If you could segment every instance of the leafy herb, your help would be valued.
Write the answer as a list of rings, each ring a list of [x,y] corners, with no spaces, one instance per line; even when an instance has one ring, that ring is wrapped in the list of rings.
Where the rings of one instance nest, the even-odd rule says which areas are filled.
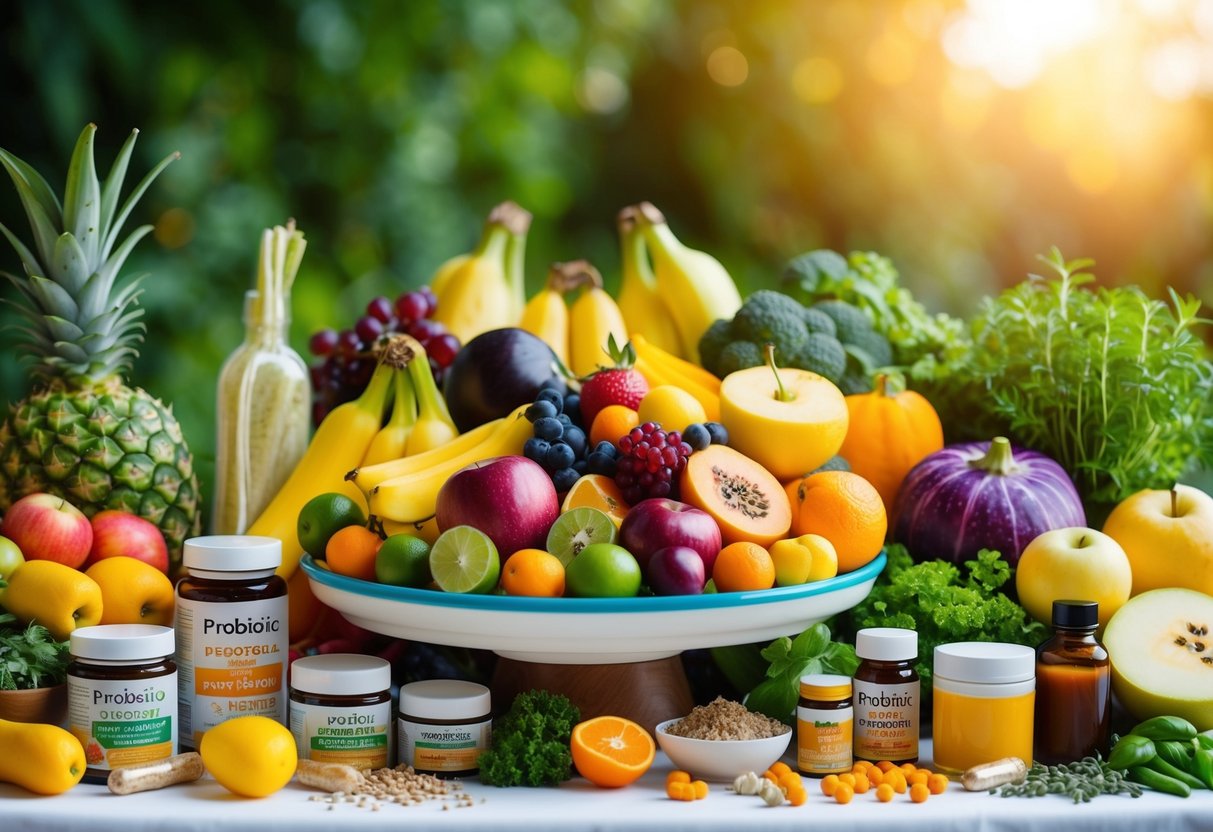
[[[852,609],[845,619],[850,623],[848,635],[867,627],[894,627],[917,630],[919,658],[916,668],[921,678],[923,703],[929,706],[932,687],[932,658],[936,645],[962,641],[1008,642],[1036,646],[1048,635],[1044,624],[1031,620],[1024,609],[999,590],[1011,577],[1010,565],[995,551],[982,550],[975,560],[965,561],[966,573],[950,562],[934,560],[914,565],[904,545],[891,544],[886,547],[888,565],[867,598]]]
[[[1192,330],[1208,321],[1198,318],[1199,300],[1170,291],[1171,305],[1149,298],[1138,287],[1082,288],[1095,279],[1086,271],[1093,263],[1089,260],[1066,261],[1056,248],[1042,260],[1058,277],[1049,279],[1036,275],[994,298],[986,298],[973,325],[974,348],[968,361],[954,372],[959,392],[967,387],[966,402],[979,410],[978,418],[967,421],[987,431],[990,422],[1020,443],[1051,456],[1069,472],[1087,503],[1114,503],[1144,488],[1169,488],[1195,462],[1213,463],[1213,367],[1206,347]]]
[[[766,678],[750,691],[744,702],[747,708],[791,725],[799,696],[799,680],[802,675],[828,673],[852,676],[859,663],[851,645],[831,641],[831,634],[827,625],[818,622],[793,639],[785,636],[775,640],[761,651],[761,657],[770,663],[766,671]]]
[[[556,784],[570,779],[572,772],[570,741],[572,730],[580,720],[580,711],[566,697],[544,691],[533,690],[517,694],[508,713],[495,722],[489,750],[481,754],[478,761],[480,779],[484,783],[503,787],[522,785],[535,787]]]
[[[65,681],[69,658],[67,642],[56,642],[44,626],[32,622],[24,628],[17,625],[15,615],[3,612],[0,616],[0,690],[17,690],[53,686]]]

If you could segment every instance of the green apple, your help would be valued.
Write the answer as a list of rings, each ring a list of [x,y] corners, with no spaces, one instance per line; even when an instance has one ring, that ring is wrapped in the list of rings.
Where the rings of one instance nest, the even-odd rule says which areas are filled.
[[[0,536],[0,580],[7,582],[11,574],[24,563],[25,559],[19,547],[9,538]]]
[[[594,543],[585,547],[566,567],[566,590],[569,595],[583,597],[631,597],[638,594],[641,584],[641,567],[632,554],[620,546],[608,543]]]
[[[1099,623],[1102,628],[1129,597],[1133,578],[1128,557],[1118,542],[1102,532],[1083,527],[1069,527],[1048,531],[1034,538],[1023,551],[1016,569],[1016,588],[1020,602],[1032,617],[1051,625],[1053,601],[1068,599],[1094,601],[1099,604]]]

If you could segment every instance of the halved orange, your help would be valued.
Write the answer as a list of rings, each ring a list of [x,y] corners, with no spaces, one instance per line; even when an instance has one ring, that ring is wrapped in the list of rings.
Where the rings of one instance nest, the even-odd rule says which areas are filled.
[[[628,511],[629,507],[613,479],[602,474],[588,474],[578,479],[566,496],[561,508],[562,512],[585,506],[596,508],[606,513],[618,528]]]
[[[652,736],[639,724],[621,717],[607,715],[583,721],[574,727],[570,742],[573,761],[579,773],[596,786],[613,788],[628,785],[644,774],[654,762],[656,747]]]

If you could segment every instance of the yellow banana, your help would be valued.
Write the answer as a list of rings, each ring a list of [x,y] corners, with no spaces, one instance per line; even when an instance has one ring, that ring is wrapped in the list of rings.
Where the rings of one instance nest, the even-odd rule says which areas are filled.
[[[679,357],[685,354],[673,316],[665,299],[658,291],[647,253],[645,241],[636,221],[637,209],[633,206],[622,209],[617,221],[621,245],[621,283],[618,299],[618,305],[625,321],[629,337],[634,338],[641,333],[662,350]]]
[[[416,455],[445,445],[459,434],[450,415],[445,402],[434,380],[426,350],[417,340],[407,336],[407,343],[412,352],[407,371],[412,381],[418,402],[419,414],[406,443],[406,456]]]
[[[452,257],[439,266],[431,278],[429,285],[435,296],[440,296],[445,290],[449,283],[452,276],[464,265],[471,255],[464,253]]]
[[[616,302],[602,287],[601,274],[587,261],[579,260],[574,262],[553,265],[553,271],[558,271],[571,286],[580,283],[583,287],[570,308],[570,328],[569,367],[577,377],[583,378],[608,365],[608,343],[611,337],[621,346],[627,343],[627,326]]]
[[[481,443],[460,454],[437,463],[430,467],[382,482],[372,490],[369,498],[371,514],[382,519],[403,523],[421,523],[435,514],[438,491],[451,475],[472,462],[503,455],[519,454],[526,440],[534,434],[532,426],[519,411],[506,418],[502,425]]]
[[[637,221],[650,247],[657,288],[662,296],[677,300],[669,305],[686,356],[690,361],[699,362],[698,340],[716,319],[731,319],[741,306],[741,299],[735,283],[718,260],[709,254],[686,247],[673,234],[660,211],[649,202],[637,205]]]
[[[686,391],[699,401],[703,407],[707,421],[720,421],[720,403],[719,394],[700,384],[696,380],[671,372],[667,367],[638,356],[634,366],[652,387],[663,385],[674,385]]]
[[[643,334],[633,333],[631,340],[638,357],[643,358],[650,363],[662,368],[668,374],[680,379],[684,378],[695,382],[714,393],[719,393],[721,380],[700,366],[685,360],[662,349],[652,343]]]
[[[358,399],[341,405],[330,412],[317,429],[303,457],[270,503],[248,529],[247,534],[275,537],[283,542],[283,561],[276,573],[288,579],[295,571],[303,551],[296,532],[299,512],[310,499],[324,492],[342,492],[355,499],[360,496],[356,488],[344,479],[345,473],[360,462],[380,429],[387,398],[396,369],[382,362],[377,367],[367,387]]]
[[[385,536],[390,536],[396,534],[408,534],[422,539],[432,545],[439,534],[436,518],[432,517],[420,523],[399,523],[395,521],[387,520],[382,520],[382,528]]]
[[[485,331],[517,325],[525,300],[519,266],[522,260],[530,215],[514,203],[508,202],[495,207],[489,216],[480,242],[475,250],[463,261],[451,266],[449,273],[443,274],[441,292],[434,288],[438,303],[433,319],[444,325],[464,343]]]
[[[497,419],[479,426],[432,450],[411,456],[406,456],[372,465],[364,465],[354,469],[345,475],[347,480],[351,482],[368,498],[372,490],[382,482],[430,468],[448,459],[465,453],[484,441],[505,423],[503,419]],[[513,415],[520,414],[527,406],[522,406]]]
[[[563,365],[569,366],[570,320],[569,310],[564,298],[564,293],[567,289],[566,282],[558,271],[553,269],[549,274],[544,287],[529,300],[524,308],[519,327],[541,338],[551,348]]]
[[[405,456],[408,439],[417,418],[417,404],[412,382],[407,371],[400,369],[394,375],[394,398],[391,415],[387,423],[375,436],[362,461],[363,466],[372,465]]]

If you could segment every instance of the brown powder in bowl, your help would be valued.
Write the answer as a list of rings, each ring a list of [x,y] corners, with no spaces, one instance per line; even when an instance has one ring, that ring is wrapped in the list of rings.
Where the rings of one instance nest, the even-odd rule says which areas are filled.
[[[694,739],[711,740],[752,740],[778,736],[788,732],[790,728],[779,721],[749,710],[744,705],[719,697],[706,706],[696,706],[688,716],[671,724],[665,729],[668,734]]]

